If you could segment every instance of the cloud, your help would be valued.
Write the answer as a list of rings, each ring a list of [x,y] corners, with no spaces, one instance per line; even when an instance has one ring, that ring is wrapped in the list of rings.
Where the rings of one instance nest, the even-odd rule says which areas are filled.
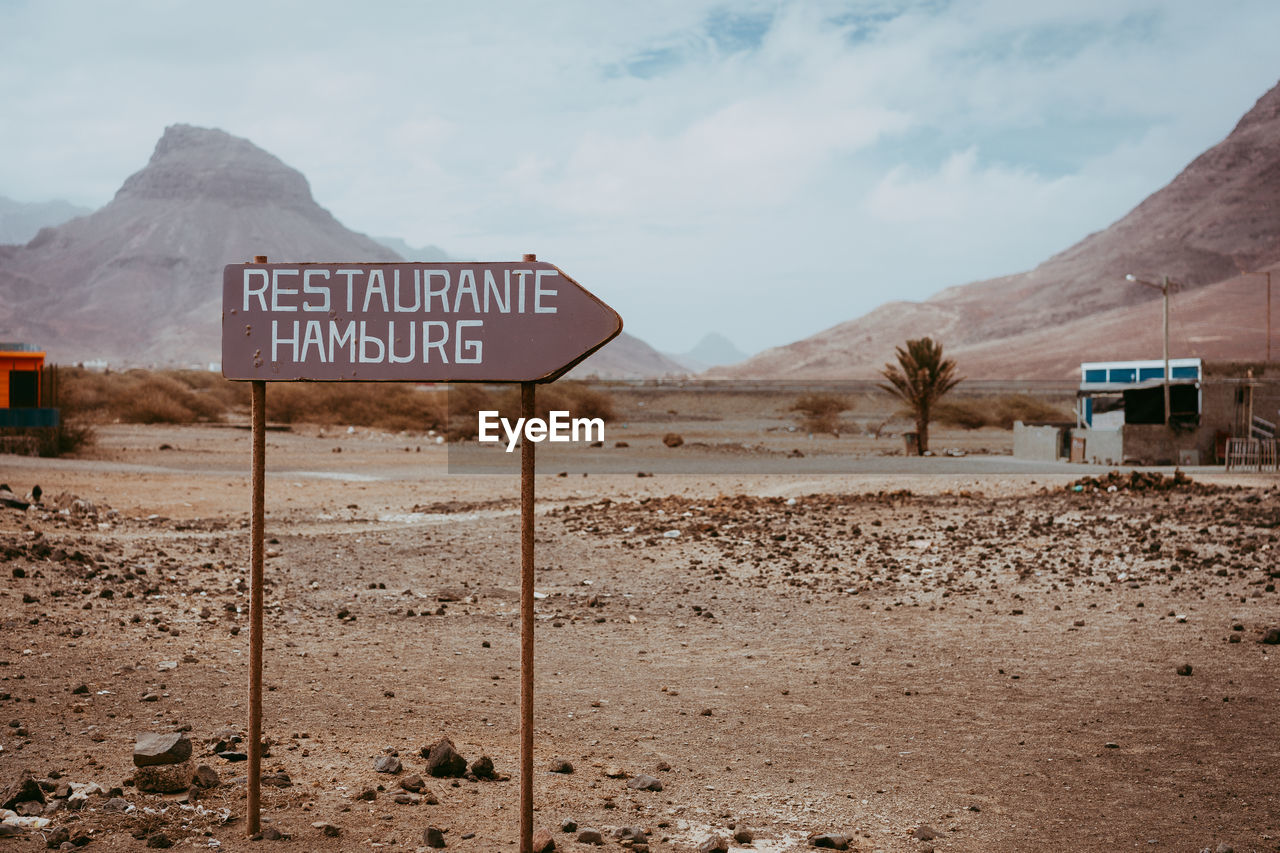
[[[152,0],[113,5],[49,0],[0,5],[0,97],[6,105],[6,133],[0,137],[0,195],[101,204],[145,161],[165,125],[180,121],[218,127],[248,138],[308,175],[317,199],[350,227],[475,257],[535,251],[560,263],[624,312],[630,329],[671,350],[686,349],[714,324],[744,346],[778,344],[856,315],[891,297],[917,298],[972,278],[1024,268],[1117,218],[1224,133],[1278,77],[1270,36],[1280,29],[1280,6],[1265,0],[1082,0],[1065,5],[989,0],[949,3],[932,0],[654,0],[640,5],[591,2],[381,4],[368,11],[335,1],[234,0],[197,6]],[[787,292],[785,311],[772,295]]]

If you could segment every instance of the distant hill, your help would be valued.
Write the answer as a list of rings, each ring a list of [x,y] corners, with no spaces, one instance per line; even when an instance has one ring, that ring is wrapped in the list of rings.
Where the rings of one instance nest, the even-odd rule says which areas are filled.
[[[416,262],[445,262],[459,259],[453,258],[438,246],[430,245],[419,248],[411,246],[404,239],[393,237],[375,237],[377,242],[389,248],[407,261]]]
[[[682,365],[659,352],[648,344],[624,331],[618,336],[569,373],[569,378],[632,379],[688,376],[692,372]]]
[[[741,351],[730,341],[721,334],[713,332],[705,335],[693,349],[683,353],[667,353],[666,355],[692,372],[701,372],[711,367],[735,364],[748,358],[748,354]]]
[[[0,196],[0,245],[25,244],[37,235],[42,228],[60,225],[76,217],[89,214],[91,210],[62,200],[34,203],[24,203]]]
[[[306,177],[249,141],[221,131],[178,124],[166,129],[146,166],[126,180],[111,202],[99,210],[43,231],[24,245],[0,245],[0,339],[29,342],[47,349],[53,362],[69,363],[102,359],[119,366],[206,366],[221,359],[222,267],[264,255],[274,260],[345,260],[355,262],[398,262],[406,259],[393,248],[345,227],[313,199]],[[607,376],[657,376],[683,370],[634,337],[623,335],[578,368]],[[418,259],[439,261],[444,253],[435,247],[416,249],[397,242]]]
[[[709,372],[724,377],[810,378],[870,378],[904,340],[929,335],[941,341],[966,375],[987,378],[1061,378],[1076,374],[1080,360],[1159,356],[1159,293],[1124,280],[1128,272],[1150,279],[1166,274],[1184,286],[1172,301],[1171,355],[1229,359],[1259,356],[1265,309],[1264,282],[1260,275],[1230,283],[1243,270],[1257,270],[1280,262],[1280,85],[1264,95],[1223,141],[1199,156],[1174,179],[1109,228],[1093,234],[1030,271],[944,290],[924,302],[892,302],[798,342],[766,351],[738,365]]]

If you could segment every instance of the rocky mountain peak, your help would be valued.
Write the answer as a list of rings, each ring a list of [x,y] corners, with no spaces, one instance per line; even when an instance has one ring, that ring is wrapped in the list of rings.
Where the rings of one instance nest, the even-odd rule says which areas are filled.
[[[127,179],[117,193],[116,199],[191,200],[217,201],[235,206],[273,204],[295,209],[318,208],[312,197],[308,182],[302,174],[247,140],[233,136],[221,130],[177,124],[168,127],[156,146],[148,165]]]
[[[1233,133],[1237,133],[1259,125],[1272,123],[1280,118],[1280,85],[1277,85],[1264,94],[1248,112],[1239,120]]]

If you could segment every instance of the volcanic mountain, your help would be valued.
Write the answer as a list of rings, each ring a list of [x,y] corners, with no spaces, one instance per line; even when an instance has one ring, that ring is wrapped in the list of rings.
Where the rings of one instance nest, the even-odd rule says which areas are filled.
[[[1244,271],[1280,270],[1280,85],[1267,92],[1224,140],[1195,159],[1175,179],[1114,224],[1050,258],[1031,271],[947,289],[923,302],[892,302],[798,342],[769,350],[734,366],[708,371],[711,376],[766,378],[868,378],[893,357],[896,345],[926,335],[941,341],[964,375],[986,378],[1062,378],[1076,375],[1080,360],[1157,358],[1161,355],[1160,292],[1124,280],[1131,273],[1150,279],[1166,274],[1179,285],[1171,301],[1171,356],[1242,360],[1261,360],[1265,349],[1266,290],[1262,275],[1241,276]]]
[[[166,129],[146,167],[128,178],[110,203],[92,214],[42,231],[24,247],[0,247],[0,325],[9,337],[46,347],[53,361],[97,359],[126,364],[205,364],[220,360],[221,279],[223,266],[262,254],[283,258],[343,258],[372,261],[399,261],[392,250],[347,229],[313,200],[305,176],[246,140],[219,131],[176,124]]]

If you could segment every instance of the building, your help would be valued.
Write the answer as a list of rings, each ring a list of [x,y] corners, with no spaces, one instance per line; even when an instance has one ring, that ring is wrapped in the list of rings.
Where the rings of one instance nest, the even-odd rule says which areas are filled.
[[[28,344],[0,342],[0,428],[56,427],[59,423],[59,411],[51,406],[57,389],[54,382],[46,380],[47,373],[44,369],[45,353]]]
[[[1280,381],[1259,377],[1230,365],[1206,365],[1198,358],[1169,360],[1169,417],[1166,425],[1164,360],[1091,362],[1081,364],[1081,381],[1077,391],[1076,424],[1015,424],[1015,455],[1040,459],[1059,459],[1098,464],[1176,465],[1220,464],[1224,462],[1231,439],[1254,439],[1274,446],[1276,423],[1280,418]]]

